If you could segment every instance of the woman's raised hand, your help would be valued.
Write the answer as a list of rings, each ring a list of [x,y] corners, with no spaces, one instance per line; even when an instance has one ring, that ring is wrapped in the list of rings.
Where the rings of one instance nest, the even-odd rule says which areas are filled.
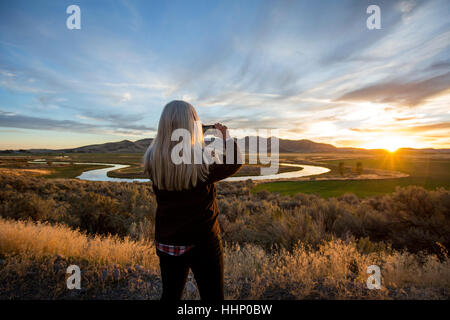
[[[214,127],[222,133],[223,140],[226,140],[227,136],[227,132],[228,128],[220,123],[216,123],[215,122]]]

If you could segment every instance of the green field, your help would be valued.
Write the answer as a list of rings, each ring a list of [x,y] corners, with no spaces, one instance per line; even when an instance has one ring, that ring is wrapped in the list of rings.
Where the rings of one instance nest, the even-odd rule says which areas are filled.
[[[280,160],[295,163],[307,163],[324,166],[330,168],[331,172],[318,176],[311,177],[311,181],[280,181],[257,184],[251,191],[256,193],[262,189],[287,195],[293,195],[297,193],[315,193],[327,198],[349,193],[362,197],[393,192],[397,186],[417,185],[431,190],[439,187],[450,188],[450,156],[438,153],[413,155],[409,154],[375,154],[371,155],[363,154],[294,154],[280,154]],[[63,161],[72,162],[92,162],[124,164],[132,165],[128,168],[109,172],[107,176],[123,178],[145,178],[141,164],[143,154],[135,153],[124,154],[98,153],[76,153],[78,154],[54,155],[37,155],[22,157],[2,157],[0,167],[23,169],[43,169],[51,172],[44,175],[45,178],[74,178],[85,171],[103,168],[108,166],[91,165],[57,164],[51,162]],[[410,177],[372,180],[351,180],[358,177],[355,171],[356,162],[361,162],[363,167],[363,173],[376,173],[376,170],[384,170],[385,172],[396,171],[409,174]],[[259,167],[252,165],[247,165],[236,175],[258,175]],[[50,163],[38,164],[31,164],[27,161],[38,158],[46,158]],[[339,169],[339,162],[344,162],[345,172],[341,177]],[[299,169],[290,167],[281,167],[281,172]],[[329,180],[314,180],[325,178]],[[343,178],[348,180],[337,180]]]
[[[370,169],[394,170],[409,174],[410,176],[405,178],[376,180],[345,180],[309,181],[283,181],[266,183],[260,184],[253,188],[252,192],[257,192],[264,189],[273,192],[289,195],[293,195],[300,192],[305,193],[316,193],[326,198],[331,197],[339,196],[346,193],[353,193],[360,197],[365,197],[373,195],[390,193],[394,191],[397,186],[403,186],[414,185],[421,186],[427,189],[434,189],[439,187],[450,188],[450,160],[446,158],[432,155],[415,156],[399,155],[394,154],[389,156],[379,156],[371,158],[359,158],[340,160],[327,160],[319,162],[335,171],[338,165],[341,160],[347,166],[355,167],[356,162],[362,162],[365,170]]]
[[[147,177],[143,170],[142,159],[143,155],[140,153],[80,153],[58,154],[38,154],[23,156],[12,156],[5,155],[0,157],[0,168],[19,169],[42,169],[50,172],[41,176],[45,178],[75,178],[80,175],[85,171],[100,169],[110,167],[106,165],[74,164],[74,162],[83,163],[108,163],[130,165],[129,167],[107,172],[108,177],[126,179],[146,179]],[[241,170],[237,172],[234,176],[251,176],[260,174],[260,167],[269,165],[255,164],[256,165],[244,164]],[[285,172],[302,170],[301,168],[281,166],[279,172]],[[36,159],[44,159],[48,162],[40,163],[29,163],[29,161]],[[66,162],[63,164],[56,162]]]
[[[15,170],[19,172],[25,169],[24,173],[29,172],[28,170],[35,170],[43,172],[40,175],[45,178],[53,179],[58,178],[65,179],[63,178],[69,179],[77,177],[86,171],[112,167],[107,165],[81,164],[73,164],[74,160],[67,158],[62,159],[57,156],[45,156],[46,162],[41,162],[31,163],[28,161],[45,158],[41,155],[36,156],[21,156],[23,157],[4,156],[0,157],[0,169]],[[86,161],[89,162],[98,162],[96,161]],[[65,163],[58,163],[60,162],[67,162]]]
[[[72,161],[79,162],[91,162],[110,163],[119,164],[138,165],[142,163],[143,154],[139,153],[69,153],[64,155],[68,156]]]

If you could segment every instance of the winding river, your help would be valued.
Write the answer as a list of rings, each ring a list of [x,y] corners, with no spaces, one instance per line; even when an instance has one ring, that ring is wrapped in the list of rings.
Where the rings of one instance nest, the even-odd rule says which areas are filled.
[[[249,179],[256,180],[264,180],[283,179],[303,177],[322,174],[330,171],[330,169],[324,167],[309,165],[284,163],[280,163],[280,166],[286,166],[304,168],[300,170],[280,173],[269,175],[230,177],[223,181],[245,181]],[[75,178],[83,180],[94,181],[123,182],[148,182],[150,179],[140,179],[118,178],[108,177],[107,174],[110,171],[130,167],[128,165],[101,163],[86,163],[76,162],[73,164],[88,165],[106,165],[111,167],[86,171]],[[38,160],[29,162],[47,162],[43,159]],[[66,163],[64,162],[52,162],[55,163]]]

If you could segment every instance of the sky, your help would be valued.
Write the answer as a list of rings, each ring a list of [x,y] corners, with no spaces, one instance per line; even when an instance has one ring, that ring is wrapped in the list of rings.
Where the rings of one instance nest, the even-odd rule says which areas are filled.
[[[195,107],[203,124],[221,122],[229,127],[232,135],[275,135],[288,139],[308,139],[344,147],[387,148],[414,147],[450,148],[450,2],[446,0],[364,1],[252,1],[213,1],[139,1],[61,0],[44,1],[0,0],[0,149],[39,148],[66,148],[128,139],[132,141],[155,136],[161,111],[166,103],[176,99],[186,100]],[[81,11],[81,29],[68,30],[66,7],[77,4]],[[381,29],[367,29],[367,9],[372,3],[380,7]]]

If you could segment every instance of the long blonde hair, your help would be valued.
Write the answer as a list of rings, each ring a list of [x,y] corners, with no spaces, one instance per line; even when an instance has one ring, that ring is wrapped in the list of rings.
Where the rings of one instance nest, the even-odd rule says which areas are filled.
[[[208,165],[203,160],[201,164],[189,163],[174,164],[171,158],[171,154],[172,148],[179,142],[171,140],[172,133],[177,129],[184,129],[188,130],[191,136],[191,146],[193,151],[197,146],[204,147],[204,142],[203,133],[197,113],[192,105],[184,101],[175,100],[167,104],[164,108],[159,121],[157,134],[144,155],[144,172],[147,173],[152,182],[158,189],[173,190],[179,190],[188,189],[194,187],[201,181],[206,179],[208,172]]]

